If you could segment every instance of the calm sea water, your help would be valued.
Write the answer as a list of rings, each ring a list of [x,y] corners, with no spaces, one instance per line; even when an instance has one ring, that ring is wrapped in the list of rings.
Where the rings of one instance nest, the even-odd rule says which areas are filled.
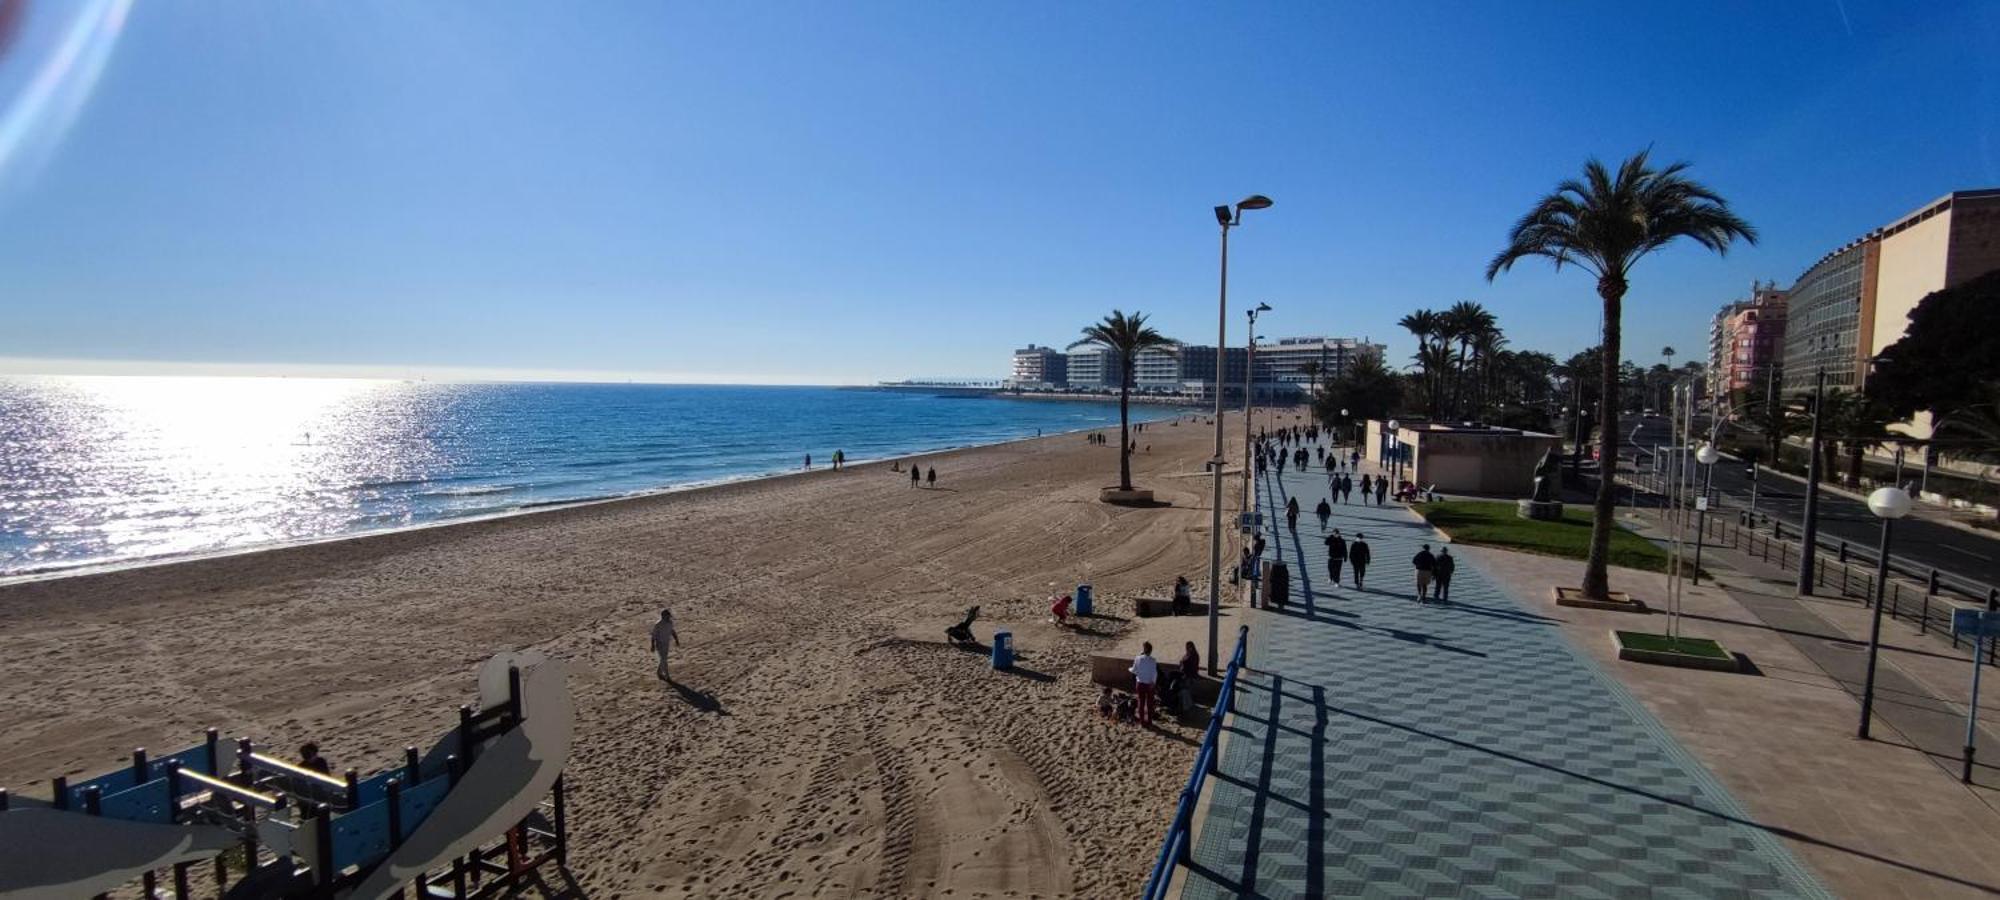
[[[821,468],[837,447],[854,461],[996,442],[1037,434],[1117,424],[1116,404],[1009,399],[826,388],[541,384],[443,384],[339,379],[78,377],[0,380],[0,576],[113,561],[214,551],[339,535],[795,470],[807,452]],[[1176,410],[1135,406],[1134,420],[1171,416]]]

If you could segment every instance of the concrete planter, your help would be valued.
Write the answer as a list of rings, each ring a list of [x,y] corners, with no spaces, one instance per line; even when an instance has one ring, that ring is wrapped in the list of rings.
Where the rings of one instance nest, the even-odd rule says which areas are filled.
[[[1610,600],[1599,600],[1587,598],[1580,588],[1557,587],[1553,589],[1556,605],[1567,607],[1606,610],[1640,613],[1646,613],[1651,610],[1643,603],[1622,592],[1609,592]]]
[[[1154,501],[1154,495],[1151,490],[1143,489],[1123,490],[1116,488],[1102,488],[1100,492],[1100,501],[1120,505],[1152,505]]]
[[[1627,661],[1713,671],[1741,672],[1740,660],[1718,642],[1708,639],[1695,639],[1681,638],[1683,642],[1694,640],[1713,646],[1720,656],[1686,653],[1654,648],[1642,648],[1630,646],[1627,641],[1627,633],[1614,630],[1610,632],[1619,659]]]

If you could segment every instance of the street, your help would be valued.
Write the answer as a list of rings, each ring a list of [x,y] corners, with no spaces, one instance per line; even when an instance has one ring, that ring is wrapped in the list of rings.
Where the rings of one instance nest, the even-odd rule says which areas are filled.
[[[1892,557],[1912,569],[1936,569],[1989,585],[2000,586],[2000,539],[1914,516],[1899,520],[1893,531]],[[1843,542],[1872,552],[1880,542],[1880,522],[1861,501],[1823,490],[1819,499],[1819,542],[1828,550]],[[1795,534],[1803,519],[1805,494],[1803,482],[1763,469],[1757,496],[1757,511],[1787,524],[1787,533]],[[1749,506],[1751,486],[1746,467],[1740,460],[1727,457],[1715,466],[1713,486],[1716,494],[1729,499],[1718,508],[1732,510]],[[1642,420],[1621,437],[1621,444],[1628,443],[1640,452],[1640,473],[1651,472],[1651,450],[1670,444],[1669,419],[1662,417]]]

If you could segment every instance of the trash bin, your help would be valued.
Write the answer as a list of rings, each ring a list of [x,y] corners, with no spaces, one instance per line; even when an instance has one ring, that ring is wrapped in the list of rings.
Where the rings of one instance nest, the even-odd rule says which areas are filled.
[[[1079,584],[1076,588],[1073,603],[1074,614],[1081,616],[1091,616],[1093,611],[1092,588],[1090,584]]]
[[[1289,578],[1288,566],[1284,563],[1275,561],[1269,564],[1268,575],[1263,584],[1264,595],[1263,602],[1267,608],[1273,605],[1282,606],[1288,602]]]
[[[1005,630],[997,630],[993,633],[991,664],[994,669],[1007,669],[1012,667],[1014,656],[1011,631]]]

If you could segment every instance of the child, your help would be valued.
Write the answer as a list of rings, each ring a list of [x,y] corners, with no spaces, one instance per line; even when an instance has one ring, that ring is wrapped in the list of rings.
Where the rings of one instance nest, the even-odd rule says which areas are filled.
[[[1065,626],[1069,624],[1069,613],[1073,601],[1071,595],[1065,593],[1056,599],[1051,606],[1051,613],[1056,624]]]
[[[1097,708],[1101,718],[1107,721],[1113,720],[1115,713],[1115,700],[1113,692],[1109,686],[1104,686],[1097,702]]]

